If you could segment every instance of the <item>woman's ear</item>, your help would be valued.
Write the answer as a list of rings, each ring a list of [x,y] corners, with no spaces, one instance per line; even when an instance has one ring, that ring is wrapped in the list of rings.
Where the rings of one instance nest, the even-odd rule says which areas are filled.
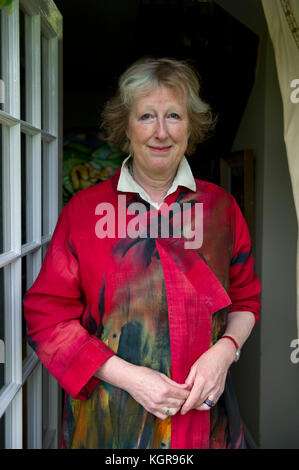
[[[126,138],[125,140],[128,144],[130,141],[130,139],[128,129],[126,129],[125,134],[126,134]]]

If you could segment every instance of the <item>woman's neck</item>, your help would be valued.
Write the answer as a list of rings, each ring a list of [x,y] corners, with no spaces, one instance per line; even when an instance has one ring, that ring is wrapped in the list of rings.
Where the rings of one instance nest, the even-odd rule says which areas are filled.
[[[161,204],[168,191],[171,186],[175,176],[175,174],[167,175],[160,175],[156,177],[148,175],[139,170],[133,162],[132,169],[134,179],[147,193],[154,202]]]

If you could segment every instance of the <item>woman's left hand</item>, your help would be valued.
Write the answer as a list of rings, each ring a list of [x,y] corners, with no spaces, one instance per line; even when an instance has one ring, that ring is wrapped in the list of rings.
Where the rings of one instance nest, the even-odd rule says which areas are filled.
[[[204,353],[197,360],[192,366],[185,382],[190,388],[190,393],[181,409],[181,414],[185,414],[192,409],[205,411],[212,409],[207,405],[203,403],[207,398],[216,404],[224,389],[227,373],[230,366],[234,360],[235,356],[235,348],[231,341],[221,340],[214,345]]]

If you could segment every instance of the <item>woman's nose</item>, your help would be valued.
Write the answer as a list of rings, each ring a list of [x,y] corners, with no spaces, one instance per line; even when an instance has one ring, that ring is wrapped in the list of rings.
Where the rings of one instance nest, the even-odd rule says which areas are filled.
[[[165,123],[164,119],[158,119],[155,131],[155,136],[160,140],[164,140],[166,139],[168,134],[167,131],[166,123]]]

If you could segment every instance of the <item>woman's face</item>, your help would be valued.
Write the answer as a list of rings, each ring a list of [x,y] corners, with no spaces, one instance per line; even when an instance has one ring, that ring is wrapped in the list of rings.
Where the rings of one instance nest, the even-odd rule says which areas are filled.
[[[159,87],[145,96],[134,100],[129,116],[127,135],[131,142],[134,166],[141,174],[160,179],[174,175],[188,145],[189,129],[189,123],[187,109],[185,100],[182,96],[166,86],[160,85]]]

